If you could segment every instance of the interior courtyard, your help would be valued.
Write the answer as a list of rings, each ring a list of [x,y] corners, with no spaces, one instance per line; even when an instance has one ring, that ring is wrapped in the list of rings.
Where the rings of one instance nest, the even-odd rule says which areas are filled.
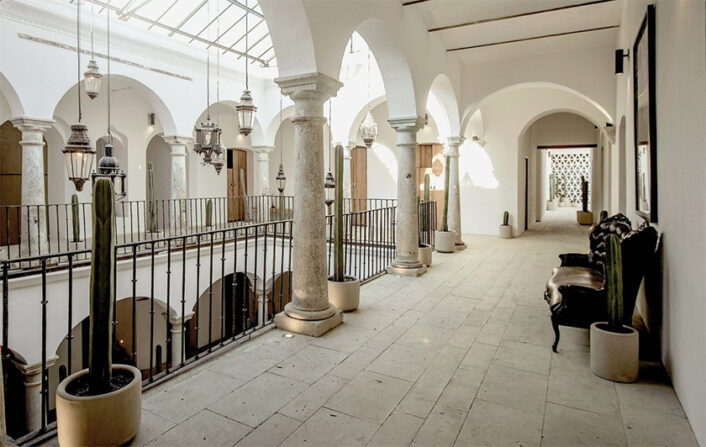
[[[697,0],[4,0],[0,1],[0,284],[2,288],[0,438],[7,445],[305,446],[706,446],[706,187],[706,126],[706,1]]]

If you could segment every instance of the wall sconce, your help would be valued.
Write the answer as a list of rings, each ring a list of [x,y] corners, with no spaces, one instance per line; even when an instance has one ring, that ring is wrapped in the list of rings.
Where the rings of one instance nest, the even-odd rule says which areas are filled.
[[[616,49],[615,52],[615,75],[624,74],[624,58],[629,58],[629,50]]]
[[[485,147],[486,141],[482,139],[481,139],[476,135],[475,134],[472,138],[472,142],[477,144],[477,145],[481,147]]]
[[[148,119],[149,125],[154,126],[156,122],[156,118],[155,113],[149,113],[148,115]]]

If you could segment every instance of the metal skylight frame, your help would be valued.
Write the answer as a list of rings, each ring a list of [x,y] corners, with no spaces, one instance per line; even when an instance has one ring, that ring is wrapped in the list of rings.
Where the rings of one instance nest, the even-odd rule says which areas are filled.
[[[196,6],[186,15],[179,15],[180,21],[175,25],[165,24],[165,17],[169,16],[173,17],[175,12],[174,7],[178,5],[183,6],[188,0],[173,0],[168,2],[158,1],[165,6],[156,14],[143,12],[145,8],[155,4],[156,0],[83,0],[103,8],[107,8],[116,13],[120,20],[128,22],[133,19],[148,25],[147,31],[155,27],[168,32],[166,36],[171,37],[180,36],[188,39],[188,43],[199,42],[208,48],[213,47],[218,48],[224,54],[230,53],[237,56],[238,61],[243,57],[247,57],[252,63],[258,62],[261,66],[268,67],[275,58],[272,42],[262,13],[253,7],[249,7],[237,0],[220,0],[225,3],[218,16],[207,21],[194,32],[189,32],[183,29],[206,5],[209,0],[197,0]],[[257,19],[248,31],[251,44],[247,51],[235,49],[245,39],[245,33],[238,34],[236,39],[231,44],[232,35],[226,43],[222,39],[243,21],[248,14]],[[231,23],[226,23],[226,29],[219,34],[214,40],[203,36],[217,34],[208,32],[210,28],[215,29],[217,19],[228,11],[232,11],[234,7],[243,12]],[[69,0],[72,4],[77,0]]]

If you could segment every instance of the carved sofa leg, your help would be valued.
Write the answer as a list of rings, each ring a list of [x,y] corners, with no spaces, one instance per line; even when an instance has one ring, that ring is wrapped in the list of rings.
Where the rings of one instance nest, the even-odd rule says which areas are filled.
[[[560,339],[560,335],[558,319],[555,314],[552,314],[551,319],[552,325],[555,335],[555,340],[552,346],[552,348],[554,352],[558,352],[557,349],[558,344]]]

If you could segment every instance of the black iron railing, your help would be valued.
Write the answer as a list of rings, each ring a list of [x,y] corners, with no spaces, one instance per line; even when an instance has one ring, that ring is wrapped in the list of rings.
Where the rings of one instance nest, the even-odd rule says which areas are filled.
[[[434,200],[428,202],[420,202],[418,214],[419,220],[418,226],[419,230],[419,240],[420,244],[425,244],[434,247],[434,233],[437,228],[437,204]]]

